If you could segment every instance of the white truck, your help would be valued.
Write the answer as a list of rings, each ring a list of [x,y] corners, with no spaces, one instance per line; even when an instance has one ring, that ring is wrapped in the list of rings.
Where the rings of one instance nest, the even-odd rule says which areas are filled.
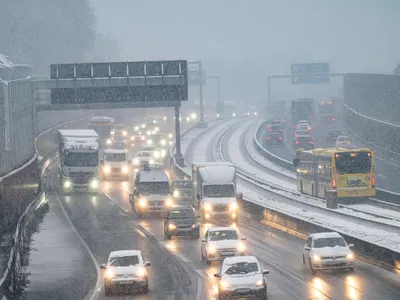
[[[236,185],[236,168],[234,164],[225,162],[205,162],[203,163],[192,163],[192,170],[193,192],[193,204],[201,216],[203,222],[207,222],[211,220],[222,219],[235,222],[236,223],[238,219],[239,208],[237,200],[242,199],[242,193],[237,194]]]
[[[98,193],[99,183],[99,135],[93,130],[59,130],[57,134],[59,157],[59,167],[61,191],[65,193],[82,190],[92,193]]]
[[[102,157],[100,161],[102,166],[102,175],[104,179],[121,179],[128,180],[130,173],[130,166],[128,158],[128,151],[123,149],[105,149],[102,154]]]

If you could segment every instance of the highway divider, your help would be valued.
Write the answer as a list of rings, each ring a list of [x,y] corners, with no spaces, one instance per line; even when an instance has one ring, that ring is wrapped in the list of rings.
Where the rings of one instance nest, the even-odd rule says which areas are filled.
[[[241,216],[251,219],[253,221],[281,230],[305,240],[309,234],[319,232],[336,231],[332,229],[311,221],[301,219],[297,216],[281,211],[269,208],[257,203],[253,200],[247,198],[245,194],[244,197],[240,202],[241,212]],[[400,253],[391,250],[363,240],[361,238],[340,232],[349,244],[354,244],[354,250],[359,260],[372,264],[392,272],[396,274],[400,274]],[[258,129],[254,137],[254,143],[257,148],[264,157],[274,162],[278,165],[294,171],[293,163],[282,159],[264,149],[259,142],[260,134],[266,123],[265,121]],[[174,164],[172,168],[177,176],[182,177],[191,178],[191,172],[190,168],[181,166]],[[197,137],[207,134],[207,129]]]

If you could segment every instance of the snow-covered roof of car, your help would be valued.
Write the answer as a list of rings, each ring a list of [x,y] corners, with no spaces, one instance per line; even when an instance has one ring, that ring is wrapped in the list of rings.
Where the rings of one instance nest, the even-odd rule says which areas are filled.
[[[233,264],[245,262],[250,263],[258,263],[258,259],[254,256],[235,256],[233,257],[228,257],[224,259],[223,264],[233,265]]]
[[[300,123],[307,123],[308,125],[308,121],[306,120],[301,120],[297,122]]]
[[[108,149],[104,149],[104,153],[120,154],[127,154],[127,150],[123,149],[118,149],[106,148]]]
[[[211,232],[218,231],[237,231],[236,228],[232,227],[212,227],[214,228],[209,228],[210,233]]]
[[[139,172],[140,176],[140,182],[168,182],[169,180],[168,176],[164,171],[160,170],[153,170],[147,171],[143,170]]]
[[[112,251],[109,256],[110,258],[115,257],[135,256],[141,257],[141,251],[139,250],[120,250],[118,251]]]
[[[339,233],[335,232],[323,232],[321,233],[315,233],[310,235],[313,239],[330,238],[335,238],[342,237]]]

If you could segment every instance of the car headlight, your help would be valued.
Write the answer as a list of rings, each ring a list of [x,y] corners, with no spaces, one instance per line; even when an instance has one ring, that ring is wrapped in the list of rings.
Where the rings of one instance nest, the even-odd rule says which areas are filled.
[[[134,129],[135,131],[139,131],[140,127],[139,129],[139,126],[135,126]]]
[[[150,159],[149,162],[149,164],[154,164],[156,162],[152,159]]]
[[[146,274],[146,272],[144,268],[142,268],[138,270],[137,271],[135,275],[138,277],[144,277]]]
[[[238,208],[238,206],[236,202],[233,202],[230,206],[230,210],[232,211],[236,211]]]
[[[215,253],[216,251],[215,247],[211,245],[210,244],[207,248],[207,251],[210,253]]]
[[[127,131],[123,131],[122,134],[124,136],[128,135],[127,134]]]
[[[166,140],[164,139],[163,138],[160,142],[163,147],[166,143]]]
[[[70,188],[72,184],[70,180],[66,180],[65,182],[64,180],[64,187],[66,188]]]
[[[139,165],[140,163],[139,159],[135,158],[133,161],[134,165]]]
[[[264,286],[264,281],[263,280],[259,280],[256,282],[256,286]]]
[[[145,199],[140,199],[139,204],[140,207],[146,207],[147,205],[147,200]]]
[[[233,113],[232,116],[235,117],[236,115],[237,114]]]
[[[173,138],[173,134],[171,133],[169,133],[168,136],[168,138],[172,139]]]
[[[177,198],[180,197],[180,192],[177,190],[176,189],[173,193],[173,197]]]
[[[147,138],[145,136],[141,136],[141,140],[143,141]]]
[[[165,115],[163,119],[165,121],[167,121],[167,117]]]
[[[229,287],[229,285],[227,281],[222,280],[220,283],[220,286],[222,290],[228,289]]]
[[[354,254],[355,253],[351,252],[347,254],[346,257],[347,259],[352,260],[354,259]]]
[[[111,279],[115,277],[115,273],[111,270],[106,270],[105,274],[105,278],[107,279]]]
[[[111,139],[107,139],[107,142],[106,140],[107,145],[111,145],[112,143]]]
[[[173,142],[171,141],[169,141],[169,145],[171,146]]]
[[[160,130],[159,127],[155,127],[154,130],[157,132]]]
[[[240,252],[244,252],[246,247],[245,246],[243,243],[240,243],[238,246],[238,251]]]
[[[154,155],[155,158],[159,158],[160,156],[160,152],[159,151],[155,151],[154,154]]]
[[[167,207],[171,207],[172,205],[173,204],[171,199],[167,199],[165,203]]]
[[[98,188],[98,183],[99,183],[97,179],[96,179],[92,181],[91,184],[91,188],[96,189],[94,188]]]
[[[146,124],[142,124],[141,127],[142,129],[146,128]]]
[[[207,211],[211,211],[212,209],[212,205],[210,203],[206,203],[205,206],[205,210]]]
[[[218,119],[220,116],[220,114],[218,112],[216,116]]]
[[[106,173],[110,173],[111,169],[109,166],[105,166],[104,168],[104,172]]]
[[[258,115],[257,112],[254,112],[254,116],[257,116]]]
[[[123,166],[122,169],[123,174],[124,173],[128,173],[129,169],[128,166]]]
[[[152,145],[153,141],[149,139],[148,141],[147,139],[147,144],[150,145]]]
[[[313,255],[313,260],[317,262],[318,261],[320,261],[320,256],[316,255]]]
[[[176,225],[174,224],[169,224],[168,227],[169,230],[175,230],[176,229]]]

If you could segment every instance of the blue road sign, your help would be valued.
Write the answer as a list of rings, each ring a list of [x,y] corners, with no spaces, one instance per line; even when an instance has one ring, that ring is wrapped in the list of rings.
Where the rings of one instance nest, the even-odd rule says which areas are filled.
[[[292,84],[321,84],[328,83],[330,82],[329,77],[329,75],[321,74],[317,74],[315,75],[306,75],[292,76],[291,80]]]
[[[308,74],[326,74],[330,72],[329,63],[300,63],[296,64],[291,64],[291,74],[293,75]]]

